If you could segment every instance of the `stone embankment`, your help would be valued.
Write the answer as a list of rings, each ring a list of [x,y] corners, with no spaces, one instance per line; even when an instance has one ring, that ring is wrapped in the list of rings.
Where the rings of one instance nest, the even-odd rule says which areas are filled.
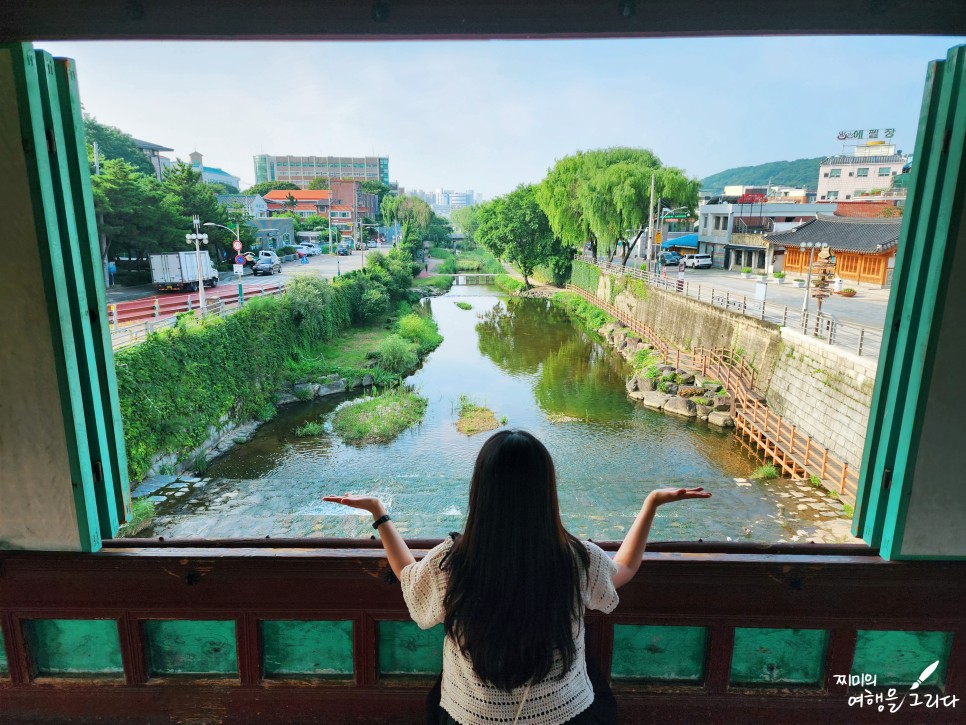
[[[626,382],[628,396],[641,402],[645,407],[686,418],[695,418],[721,428],[733,428],[734,422],[731,413],[733,402],[731,397],[720,382],[703,378],[699,373],[670,365],[654,363],[646,366]],[[612,322],[600,328],[599,333],[615,351],[633,365],[637,364],[642,353],[649,353],[654,347],[636,335],[634,331],[619,322]]]

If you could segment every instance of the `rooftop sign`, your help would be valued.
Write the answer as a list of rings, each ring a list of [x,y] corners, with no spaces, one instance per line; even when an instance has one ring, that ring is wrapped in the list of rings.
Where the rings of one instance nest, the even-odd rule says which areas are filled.
[[[876,139],[880,138],[880,129],[862,129],[864,130],[839,131],[836,138],[843,141],[852,139],[857,140],[862,140],[863,138]],[[887,128],[881,130],[883,134],[883,138],[890,139],[894,137],[895,128]]]

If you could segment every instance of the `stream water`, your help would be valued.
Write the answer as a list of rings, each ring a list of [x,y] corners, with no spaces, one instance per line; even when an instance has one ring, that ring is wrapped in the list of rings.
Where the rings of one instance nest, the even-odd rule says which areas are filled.
[[[456,404],[465,394],[507,419],[507,426],[529,430],[547,445],[556,463],[561,511],[566,526],[579,538],[621,539],[650,489],[663,486],[705,486],[715,497],[660,508],[651,538],[666,540],[723,539],[769,541],[796,540],[826,525],[837,512],[806,486],[744,480],[755,466],[731,434],[647,409],[626,398],[625,381],[630,371],[622,360],[544,299],[505,298],[487,287],[456,287],[448,294],[428,301],[445,341],[407,381],[429,400],[424,421],[386,444],[348,445],[330,431],[313,438],[297,438],[293,430],[307,421],[326,420],[338,405],[362,393],[351,393],[284,407],[275,419],[261,427],[252,440],[213,462],[202,480],[175,481],[155,492],[158,513],[144,537],[370,537],[368,515],[320,500],[323,495],[344,492],[376,494],[388,503],[398,528],[409,537],[441,537],[462,527],[473,460],[490,432],[467,437],[456,430]],[[821,503],[786,518],[779,514],[779,505],[795,510],[800,498]],[[472,310],[458,309],[456,301],[470,302]],[[557,415],[578,419],[552,423]]]

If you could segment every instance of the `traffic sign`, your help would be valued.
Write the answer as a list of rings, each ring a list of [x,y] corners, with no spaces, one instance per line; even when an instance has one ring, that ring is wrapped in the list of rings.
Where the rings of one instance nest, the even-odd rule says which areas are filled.
[[[233,243],[232,245],[234,250],[237,251],[241,251],[243,245],[242,244],[240,240],[236,239]]]
[[[244,266],[243,264],[236,264],[233,266],[233,270],[234,274],[241,275],[243,274]]]
[[[235,264],[241,265],[245,265],[246,259],[243,255],[239,255],[235,257]]]

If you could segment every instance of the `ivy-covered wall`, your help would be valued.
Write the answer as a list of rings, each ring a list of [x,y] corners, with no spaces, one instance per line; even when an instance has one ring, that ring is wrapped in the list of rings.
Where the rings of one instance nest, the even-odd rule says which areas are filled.
[[[575,260],[572,262],[570,283],[592,294],[597,294],[600,277],[600,270],[595,266],[579,260]]]
[[[410,263],[373,253],[365,270],[344,275],[333,283],[304,277],[290,282],[284,297],[254,298],[235,314],[198,323],[186,316],[176,327],[150,336],[144,343],[116,353],[116,370],[131,481],[143,479],[157,455],[188,452],[205,442],[211,426],[218,426],[225,420],[244,421],[266,416],[266,406],[272,406],[285,362],[297,349],[330,339],[342,329],[387,311],[392,300],[401,296],[413,281]]]

